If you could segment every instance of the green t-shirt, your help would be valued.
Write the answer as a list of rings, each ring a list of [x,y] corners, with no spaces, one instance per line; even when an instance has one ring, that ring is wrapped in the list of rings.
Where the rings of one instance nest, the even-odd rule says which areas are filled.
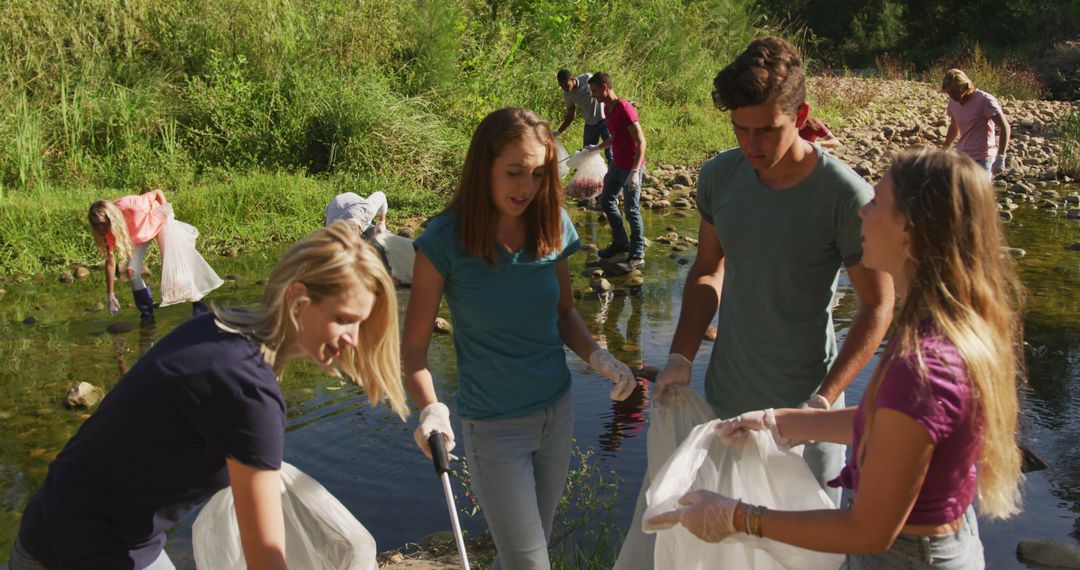
[[[459,415],[464,419],[483,420],[519,417],[552,405],[570,389],[571,379],[563,343],[558,327],[558,303],[560,291],[555,265],[581,248],[580,240],[568,213],[562,211],[562,251],[537,259],[531,258],[522,251],[510,253],[500,249],[498,266],[492,266],[485,259],[467,254],[458,241],[456,213],[445,213],[431,220],[423,234],[415,241],[415,246],[424,253],[445,280],[443,293],[451,314],[459,384],[456,402]]]
[[[796,406],[807,399],[820,385],[837,354],[832,312],[840,267],[858,264],[862,254],[858,209],[872,198],[872,188],[847,166],[815,145],[819,164],[805,179],[790,188],[775,190],[763,185],[739,149],[728,150],[707,162],[701,169],[696,195],[702,217],[714,225],[726,259],[718,322],[718,333],[706,375],[706,397],[720,417],[730,417],[746,411],[774,407]]]

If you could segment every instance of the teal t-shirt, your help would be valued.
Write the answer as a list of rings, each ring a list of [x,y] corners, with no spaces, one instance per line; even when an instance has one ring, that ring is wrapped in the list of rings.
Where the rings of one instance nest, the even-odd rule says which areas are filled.
[[[862,256],[859,209],[872,198],[872,187],[843,163],[814,145],[819,160],[815,169],[797,185],[778,191],[763,185],[739,149],[727,150],[705,163],[700,172],[697,194],[698,207],[703,218],[714,225],[725,256],[725,268],[718,320],[718,332],[706,375],[706,397],[720,417],[730,417],[748,410],[799,405],[819,387],[837,354],[832,312],[840,267],[858,264]]]
[[[453,337],[457,360],[458,378],[457,410],[462,418],[484,420],[518,417],[552,405],[570,388],[571,376],[557,322],[560,291],[555,264],[581,249],[579,237],[568,214],[562,211],[562,252],[534,260],[522,250],[512,254],[500,248],[498,265],[492,266],[483,258],[467,255],[458,240],[456,216],[452,211],[433,218],[414,245],[429,259],[445,280],[444,293],[454,326]]]

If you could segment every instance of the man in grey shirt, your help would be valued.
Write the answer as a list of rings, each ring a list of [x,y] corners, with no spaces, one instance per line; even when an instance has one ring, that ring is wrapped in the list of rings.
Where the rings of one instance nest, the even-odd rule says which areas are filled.
[[[560,136],[573,121],[579,110],[585,123],[584,129],[583,146],[590,146],[599,144],[601,140],[606,141],[611,137],[607,127],[602,103],[593,99],[587,83],[593,74],[585,73],[576,77],[568,70],[560,69],[557,74],[557,80],[563,92],[563,99],[566,110],[563,121],[558,129],[554,131],[555,136]],[[611,150],[606,148],[605,153],[606,161],[611,162]]]

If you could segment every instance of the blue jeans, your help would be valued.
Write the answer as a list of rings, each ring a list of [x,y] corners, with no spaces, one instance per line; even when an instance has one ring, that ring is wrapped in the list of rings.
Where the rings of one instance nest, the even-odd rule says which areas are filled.
[[[992,156],[984,159],[974,159],[975,162],[986,171],[992,181],[994,175],[992,169],[993,163],[997,156]]]
[[[40,563],[29,554],[18,539],[16,538],[8,563],[8,570],[47,570],[45,566]],[[158,558],[149,566],[143,570],[175,570],[175,567],[171,560],[163,549]]]
[[[612,243],[616,245],[629,245],[629,258],[644,258],[643,222],[640,210],[640,199],[641,189],[639,184],[634,184],[630,174],[631,170],[624,169],[611,165],[605,177],[603,190],[600,197],[600,205],[606,216],[612,231]],[[628,239],[623,223],[623,219],[618,209],[617,200],[620,194],[624,195],[624,207],[631,232]]]
[[[611,136],[606,124],[606,120],[602,120],[594,125],[585,124],[584,129],[583,146],[596,145],[602,140],[605,141],[609,140]],[[609,146],[604,152],[607,163],[610,164],[612,159],[611,149]]]
[[[977,521],[973,507],[969,506],[962,519],[960,527],[955,534],[935,537],[918,537],[900,534],[887,552],[873,555],[849,555],[845,567],[849,570],[916,570],[929,569],[952,570],[978,570],[985,567],[983,548],[979,537]]]
[[[572,399],[568,392],[552,406],[521,417],[496,420],[463,420],[462,427],[472,485],[498,551],[493,569],[524,570],[550,570],[548,545],[555,512],[563,492],[569,469],[573,424]]]

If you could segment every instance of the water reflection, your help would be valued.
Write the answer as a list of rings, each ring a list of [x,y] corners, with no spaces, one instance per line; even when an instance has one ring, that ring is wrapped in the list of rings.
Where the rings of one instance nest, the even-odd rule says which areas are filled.
[[[640,286],[616,292],[610,291],[599,294],[600,305],[592,321],[591,331],[596,340],[634,370],[640,370],[644,365],[642,343],[642,296]],[[611,402],[611,412],[604,422],[604,432],[597,437],[597,445],[602,451],[613,454],[622,449],[622,439],[643,436],[646,428],[648,399],[648,381],[640,383],[626,400]]]

